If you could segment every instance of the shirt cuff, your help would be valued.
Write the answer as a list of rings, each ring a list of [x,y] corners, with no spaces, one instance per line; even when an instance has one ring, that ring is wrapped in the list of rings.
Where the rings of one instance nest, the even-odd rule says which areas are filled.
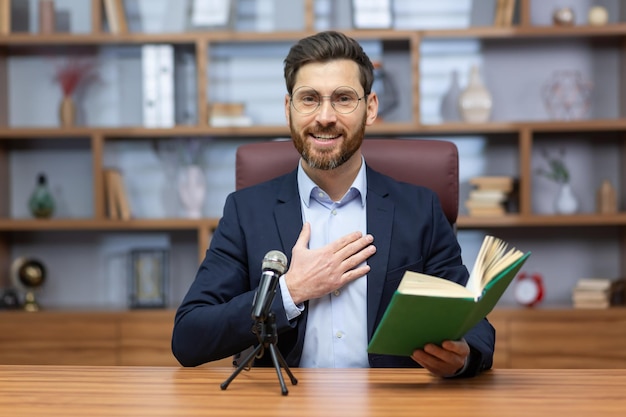
[[[465,362],[462,368],[460,369],[455,373],[451,375],[446,377],[447,378],[453,378],[461,375],[468,369],[470,362],[471,355],[471,351],[470,349],[470,354],[465,358]]]
[[[281,292],[284,310],[285,310],[287,318],[290,321],[294,319],[300,315],[304,309],[304,305],[303,303],[296,305],[293,301],[288,289],[283,275],[279,279],[279,284]]]

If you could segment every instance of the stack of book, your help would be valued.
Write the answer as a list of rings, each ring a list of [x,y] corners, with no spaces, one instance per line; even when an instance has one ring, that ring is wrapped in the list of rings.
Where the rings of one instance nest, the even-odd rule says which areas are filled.
[[[509,201],[514,188],[514,181],[513,177],[507,176],[482,176],[478,177],[473,177],[468,181],[473,188],[469,192],[468,199],[464,202],[470,216],[501,216],[507,213],[506,205]]]
[[[249,116],[245,114],[245,103],[231,103],[213,102],[209,104],[209,125],[216,127],[241,126],[252,126],[252,120]]]
[[[617,305],[624,305],[626,296],[626,279],[613,280],[608,278],[580,278],[572,292],[572,299],[574,308],[606,308]]]

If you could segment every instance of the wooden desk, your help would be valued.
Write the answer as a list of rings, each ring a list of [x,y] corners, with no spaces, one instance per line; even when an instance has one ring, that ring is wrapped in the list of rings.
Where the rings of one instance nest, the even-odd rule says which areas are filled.
[[[240,374],[224,392],[219,386],[233,371],[229,368],[125,367],[93,367],[0,365],[0,415],[13,417],[34,416],[92,417],[107,416],[221,416],[289,417],[376,416],[534,416],[623,416],[626,411],[626,370],[493,370],[473,379],[459,380],[445,380],[433,377],[421,369],[293,369],[299,383],[293,387],[286,377],[290,394],[282,396],[275,371],[271,368],[256,368]]]

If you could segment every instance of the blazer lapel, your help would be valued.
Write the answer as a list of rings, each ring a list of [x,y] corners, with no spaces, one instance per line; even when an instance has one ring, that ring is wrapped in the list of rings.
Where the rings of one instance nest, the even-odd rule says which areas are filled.
[[[302,225],[302,214],[297,184],[297,170],[295,170],[286,176],[280,186],[274,213],[275,220],[282,244],[284,253],[291,259],[291,250],[299,235]]]
[[[371,268],[367,280],[367,313],[368,341],[372,337],[375,321],[380,304],[384,284],[392,240],[391,235],[392,224],[394,215],[394,203],[388,198],[388,194],[380,180],[380,174],[368,168],[367,173],[367,182],[368,186],[367,197],[367,232],[373,235],[376,253],[366,261]]]

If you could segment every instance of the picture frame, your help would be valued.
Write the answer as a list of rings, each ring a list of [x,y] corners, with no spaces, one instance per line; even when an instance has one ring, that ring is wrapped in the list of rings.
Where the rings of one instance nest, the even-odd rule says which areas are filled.
[[[230,0],[190,0],[189,5],[189,9],[188,30],[206,30],[227,29],[231,27],[235,12],[235,5],[236,1]]]
[[[393,26],[393,21],[392,0],[352,0],[352,18],[354,29],[391,29]]]
[[[167,289],[169,270],[169,251],[165,249],[135,249],[130,252],[129,296],[129,302],[130,308],[136,309],[145,308],[166,308],[168,293]]]

